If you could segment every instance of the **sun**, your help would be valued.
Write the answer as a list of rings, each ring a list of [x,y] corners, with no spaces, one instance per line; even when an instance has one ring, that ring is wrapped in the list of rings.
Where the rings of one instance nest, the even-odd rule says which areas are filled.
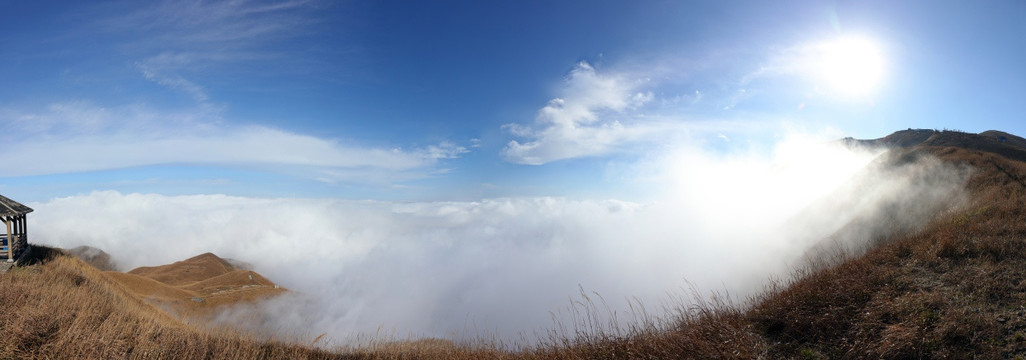
[[[817,48],[815,64],[818,79],[823,87],[831,93],[845,97],[864,98],[872,94],[879,86],[885,76],[885,60],[879,45],[870,39],[862,37],[845,37],[820,44]]]

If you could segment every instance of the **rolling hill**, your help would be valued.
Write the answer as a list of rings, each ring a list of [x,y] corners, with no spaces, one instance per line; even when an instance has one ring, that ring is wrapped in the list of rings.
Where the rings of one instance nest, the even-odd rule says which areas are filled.
[[[175,313],[175,315],[199,318],[215,315],[220,306],[245,303],[280,294],[287,291],[254,271],[237,268],[230,262],[211,253],[206,253],[185,260],[166,265],[150,267],[140,267],[124,273],[114,272],[104,272],[105,275],[124,286],[129,292],[143,299]]]
[[[842,231],[853,231],[917,212],[927,220],[922,225],[904,226],[900,220],[879,228],[863,251],[855,253],[819,252],[822,262],[795,269],[795,277],[777,281],[751,299],[700,299],[694,304],[683,304],[661,317],[641,319],[617,328],[599,323],[588,329],[558,329],[538,346],[516,347],[485,339],[475,344],[456,344],[442,340],[383,342],[367,348],[338,348],[325,351],[294,344],[255,339],[227,331],[194,328],[161,310],[164,303],[187,314],[201,314],[218,304],[252,300],[284,291],[254,272],[238,268],[209,253],[173,264],[135,269],[126,273],[102,272],[77,259],[37,246],[34,256],[38,263],[15,268],[0,277],[0,332],[12,335],[0,337],[0,357],[153,358],[448,358],[607,359],[630,358],[904,359],[915,358],[1026,358],[1026,139],[998,131],[979,133],[909,129],[874,140],[842,140],[852,146],[886,147],[892,150],[877,159],[873,166],[917,168],[920,160],[929,158],[966,171],[963,196],[933,208],[895,207],[882,212],[883,217],[850,222]],[[930,172],[923,168],[908,174],[929,178]]]
[[[127,292],[178,316],[201,320],[216,314],[220,306],[243,304],[278,295],[288,291],[248,268],[247,264],[219,257],[211,253],[206,253],[181,261],[165,265],[137,268],[124,273],[116,271],[109,255],[101,249],[85,246],[63,251],[102,271],[104,276],[122,285]]]
[[[0,336],[0,358],[115,359],[127,358],[164,359],[303,358],[341,358],[338,354],[265,339],[255,339],[239,333],[223,330],[214,331],[194,328],[154,306],[145,297],[177,299],[190,294],[187,290],[174,288],[142,276],[102,271],[60,250],[33,245],[29,262],[0,275],[0,330],[7,336]],[[135,290],[148,294],[142,297],[135,295]]]

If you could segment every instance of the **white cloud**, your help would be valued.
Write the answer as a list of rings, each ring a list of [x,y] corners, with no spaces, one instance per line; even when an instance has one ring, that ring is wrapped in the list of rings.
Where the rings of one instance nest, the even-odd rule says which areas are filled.
[[[429,145],[425,151],[428,158],[433,159],[448,159],[457,158],[462,154],[469,152],[464,146],[460,146],[450,142],[443,142],[436,145]]]
[[[250,310],[267,312],[268,328],[290,334],[301,332],[344,340],[357,333],[374,334],[382,328],[428,336],[471,335],[491,331],[506,341],[552,327],[550,313],[565,308],[580,286],[601,293],[613,311],[627,312],[626,297],[638,297],[650,311],[658,310],[667,293],[686,285],[685,278],[703,290],[726,290],[740,298],[760,287],[769,276],[786,277],[795,263],[814,243],[855,220],[866,223],[843,239],[856,246],[870,240],[879,223],[894,224],[888,211],[921,212],[921,217],[899,217],[920,225],[934,209],[956,199],[965,173],[934,161],[910,162],[900,169],[864,168],[875,154],[848,151],[805,139],[782,143],[771,155],[730,156],[683,148],[649,164],[662,175],[656,185],[663,194],[658,201],[643,204],[613,200],[584,201],[556,198],[504,198],[467,202],[403,203],[325,199],[261,199],[217,195],[171,196],[101,192],[30,204],[36,210],[29,218],[33,242],[69,247],[85,244],[103,248],[126,268],[174,262],[206,251],[252,263],[258,271],[295,292]]]
[[[504,125],[503,129],[516,137],[527,138],[524,142],[511,140],[501,153],[505,159],[515,163],[537,165],[563,159],[603,155],[619,150],[622,146],[641,141],[652,141],[649,137],[673,127],[665,123],[638,120],[634,111],[655,99],[655,95],[649,91],[634,91],[642,82],[621,75],[599,74],[589,63],[581,62],[569,74],[561,97],[553,99],[539,111],[533,126],[512,123]]]
[[[405,172],[430,173],[439,160],[455,158],[468,151],[465,147],[448,142],[411,150],[371,147],[334,139],[321,138],[258,125],[229,125],[219,120],[219,116],[203,110],[164,113],[141,106],[106,108],[83,102],[55,103],[39,114],[11,110],[0,110],[0,125],[7,130],[1,137],[6,145],[9,158],[0,172],[0,176],[19,176],[79,172],[165,164],[202,164],[236,166],[254,166],[273,171],[281,167],[307,167],[318,176],[345,181],[357,180],[353,174],[372,174],[382,180],[409,177]]]

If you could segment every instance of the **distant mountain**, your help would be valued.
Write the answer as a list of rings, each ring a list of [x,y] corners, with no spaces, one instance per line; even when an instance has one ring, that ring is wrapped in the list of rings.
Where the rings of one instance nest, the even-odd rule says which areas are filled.
[[[136,268],[126,273],[120,273],[108,253],[98,248],[87,246],[81,246],[63,251],[104,272],[105,275],[120,283],[133,293],[147,300],[175,304],[184,310],[195,311],[209,308],[214,304],[220,305],[253,300],[261,297],[274,295],[285,290],[252,270],[252,265],[241,261],[221,258],[211,253],[206,253],[181,261],[166,265]]]
[[[1026,161],[1026,139],[1015,135],[995,130],[990,130],[977,134],[959,131],[923,129],[908,129],[895,132],[882,138],[864,140],[849,138],[840,140],[849,146],[910,148],[917,146],[930,146],[935,147],[944,146],[955,147],[970,150],[975,150],[997,154],[1013,160]]]
[[[169,307],[177,314],[202,317],[212,314],[218,306],[254,301],[263,298],[280,294],[287,291],[252,270],[238,268],[230,262],[211,253],[205,253],[185,260],[166,265],[136,268],[126,273],[105,272],[105,274],[123,285],[131,292],[145,300]]]
[[[103,271],[117,271],[118,269],[116,265],[112,262],[109,254],[98,248],[87,246],[80,246],[75,248],[64,250],[70,255],[80,259],[86,263]]]
[[[172,264],[149,267],[140,267],[127,272],[130,274],[142,276],[174,286],[186,285],[222,275],[231,271],[236,270],[230,263],[213,254],[208,252],[185,260],[176,262]]]

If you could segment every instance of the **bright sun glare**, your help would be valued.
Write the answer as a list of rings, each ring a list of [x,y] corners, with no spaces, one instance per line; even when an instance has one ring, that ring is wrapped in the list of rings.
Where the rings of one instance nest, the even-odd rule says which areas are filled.
[[[884,57],[878,45],[869,39],[858,37],[848,37],[821,44],[817,50],[818,54],[816,64],[819,78],[831,93],[851,97],[867,97],[878,87],[884,76],[885,65]]]

